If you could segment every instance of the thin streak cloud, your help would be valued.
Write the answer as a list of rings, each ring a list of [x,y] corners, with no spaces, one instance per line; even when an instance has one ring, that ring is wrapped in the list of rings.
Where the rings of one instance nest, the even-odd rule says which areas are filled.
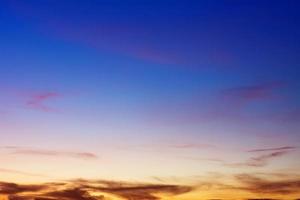
[[[247,152],[265,152],[274,151],[278,151],[293,150],[297,148],[298,147],[292,146],[285,146],[281,147],[269,148],[253,149],[247,150]]]
[[[24,155],[43,156],[54,156],[75,158],[80,159],[89,160],[93,159],[97,159],[99,157],[95,154],[90,152],[80,152],[64,151],[50,150],[42,149],[28,148],[20,147],[8,146],[3,148],[11,151],[8,153],[15,154]]]
[[[30,173],[22,171],[10,169],[0,168],[0,173],[4,173],[15,174],[25,176],[40,177],[47,177],[44,175],[40,174]]]

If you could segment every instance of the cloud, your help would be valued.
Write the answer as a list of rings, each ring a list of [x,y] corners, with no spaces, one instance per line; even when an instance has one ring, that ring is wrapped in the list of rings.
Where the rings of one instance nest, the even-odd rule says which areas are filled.
[[[180,158],[191,160],[198,161],[210,162],[219,164],[224,166],[231,167],[263,167],[269,164],[269,162],[276,158],[281,157],[289,153],[295,149],[296,147],[289,146],[285,146],[285,147],[272,148],[256,149],[252,149],[247,151],[248,153],[257,154],[253,156],[242,162],[230,162],[223,159],[217,158],[202,158],[186,156],[180,156]]]
[[[299,123],[300,119],[300,109],[298,106],[297,108],[289,110],[285,110],[285,111],[278,112],[275,114],[274,114],[273,118],[276,120],[286,123],[287,122],[292,122]]]
[[[276,81],[271,81],[273,82],[262,83],[254,85],[244,86],[237,87],[224,90],[223,89],[222,95],[223,93],[224,97],[233,98],[237,100],[248,102],[256,100],[261,100],[272,99],[276,97],[275,92],[275,90],[279,89],[286,85],[284,82]]]
[[[186,151],[191,150],[201,150],[214,149],[218,148],[214,145],[212,144],[199,143],[195,143],[183,142],[182,143],[178,142],[162,142],[164,143],[150,144],[128,145],[119,146],[120,149],[125,150],[129,150],[148,151],[146,152],[152,151],[161,153],[166,152],[164,153],[169,152],[175,150],[183,151],[186,150]]]
[[[255,149],[251,149],[246,151],[249,152],[263,152],[274,151],[278,151],[293,150],[297,148],[298,147],[290,146],[284,146],[282,147],[269,148]]]
[[[262,167],[267,165],[269,161],[275,158],[280,157],[290,152],[288,151],[278,151],[274,152],[257,156],[253,157],[252,157],[247,161],[244,163],[239,164],[241,165],[255,167]]]
[[[54,92],[42,92],[44,93],[34,94],[29,95],[29,97],[26,101],[25,103],[27,107],[33,109],[42,111],[47,112],[55,111],[56,110],[46,105],[46,101],[48,101],[52,99],[60,98],[62,96],[60,93]]]
[[[269,164],[270,161],[278,157],[280,157],[287,154],[291,152],[294,148],[283,147],[280,148],[268,149],[257,149],[250,151],[251,153],[264,152],[272,151],[273,152],[257,155],[249,158],[249,159],[244,162],[238,163],[226,163],[224,164],[228,166],[239,167],[245,166],[248,167],[263,167]]]
[[[219,92],[217,101],[208,108],[210,109],[206,115],[213,120],[220,118],[224,119],[245,120],[258,119],[259,117],[263,117],[269,119],[274,115],[269,109],[266,114],[260,111],[261,110],[256,109],[250,112],[245,109],[252,105],[255,103],[268,103],[273,102],[284,97],[283,95],[279,93],[281,89],[285,87],[286,83],[282,81],[271,81],[267,82],[257,83],[250,85],[245,85],[224,89]],[[248,114],[255,114],[255,119]]]
[[[10,169],[0,168],[0,172],[2,173],[6,173],[15,174],[27,176],[41,177],[45,177],[45,175],[30,173],[17,170]]]
[[[176,144],[171,144],[166,147],[180,149],[198,149],[213,148],[217,148],[213,145],[209,144],[204,144],[188,143],[180,143]]]
[[[82,159],[97,159],[98,157],[96,154],[88,152],[77,152],[63,151],[49,150],[41,149],[27,148],[12,146],[3,147],[6,149],[11,150],[13,150],[9,153],[16,154],[30,155],[43,156],[53,156],[58,157],[56,156],[64,157],[68,157]]]
[[[171,185],[150,184],[136,183],[123,182],[99,180],[100,181],[79,180],[69,181],[62,183],[48,183],[36,185],[21,185],[13,183],[0,182],[0,194],[8,195],[9,199],[31,199],[48,200],[52,199],[59,200],[102,200],[106,199],[106,196],[110,196],[112,195],[121,199],[132,200],[157,200],[161,199],[155,194],[162,194],[175,195],[182,194],[190,192],[193,188],[189,186]]]
[[[93,187],[93,189],[99,190],[101,191],[110,193],[129,200],[137,200],[142,199],[153,200],[157,200],[161,198],[155,196],[156,193],[162,193],[166,194],[175,195],[186,193],[191,191],[193,189],[190,187],[185,186],[169,185],[165,185],[143,184],[139,185],[133,184],[120,184],[122,185],[118,185],[107,188],[105,187]]]
[[[255,83],[251,85],[243,85],[219,90],[210,95],[205,95],[205,93],[197,93],[194,95],[181,100],[167,100],[145,110],[146,117],[145,119],[150,122],[168,124],[191,124],[222,121],[231,121],[238,122],[236,121],[251,122],[261,120],[281,120],[284,118],[287,120],[297,119],[298,115],[296,111],[293,115],[279,111],[282,108],[272,108],[272,103],[276,103],[278,99],[284,98],[284,94],[280,94],[281,89],[285,87],[287,83],[280,81],[270,81],[265,83]],[[265,109],[258,109],[258,104],[263,104]],[[288,118],[283,116],[288,115],[292,116]],[[274,117],[279,114],[281,117]],[[250,107],[252,111],[248,111]],[[277,114],[273,114],[275,110]]]
[[[59,191],[55,191],[47,193],[44,195],[53,198],[60,199],[77,200],[97,200],[98,198],[91,197],[88,193],[88,192],[83,190],[79,188],[70,188],[72,189],[68,189]]]
[[[245,173],[240,174],[235,174],[231,176],[227,176],[227,179],[222,178],[221,181],[212,179],[209,182],[201,184],[201,182],[198,187],[203,191],[205,190],[219,191],[219,192],[223,190],[232,194],[231,199],[242,199],[238,198],[234,195],[235,193],[246,192],[243,196],[245,200],[276,200],[272,198],[275,197],[281,199],[291,199],[291,197],[300,194],[300,178],[299,174],[297,175],[291,176],[288,174],[284,177],[280,178],[275,176],[271,173],[269,174],[267,173],[263,176],[255,174]]]
[[[270,180],[247,174],[240,174],[236,176],[236,179],[240,182],[241,186],[239,189],[245,190],[253,193],[262,194],[278,194],[285,195],[289,194],[298,193],[300,190],[300,178],[281,180]]]
[[[214,193],[214,191],[223,191],[232,192],[232,198],[239,198],[233,195],[238,191],[241,192],[246,192],[242,197],[248,200],[274,200],[272,195],[276,195],[276,197],[289,197],[289,195],[295,195],[299,194],[300,188],[300,176],[290,176],[288,175],[280,178],[272,174],[256,175],[244,173],[245,174],[236,174],[231,176],[227,176],[217,180],[213,179],[209,179],[206,181],[202,179],[199,183],[195,183],[192,186],[172,184],[166,184],[144,183],[119,181],[103,180],[91,180],[79,179],[60,182],[55,182],[40,184],[21,184],[4,182],[0,182],[0,197],[3,195],[7,196],[9,200],[33,200],[31,199],[40,200],[107,200],[113,198],[113,199],[132,200],[159,200],[167,198],[172,200],[172,196],[185,194],[196,191]],[[214,199],[218,199],[221,197],[214,195]]]
[[[0,182],[0,193],[3,194],[16,194],[26,192],[37,192],[42,190],[46,188],[48,186],[44,185],[21,185],[13,183]]]
[[[47,37],[56,38],[90,48],[96,49],[100,53],[107,52],[117,54],[131,58],[157,64],[172,65],[176,67],[179,65],[186,68],[207,68],[223,66],[232,66],[234,60],[236,63],[238,57],[234,55],[233,51],[218,44],[210,45],[204,44],[208,35],[204,34],[200,27],[195,29],[195,26],[188,23],[184,23],[180,20],[169,20],[178,17],[178,13],[172,11],[177,9],[181,14],[182,6],[169,5],[165,8],[169,11],[167,19],[164,13],[159,19],[154,16],[148,16],[144,14],[140,17],[140,12],[147,13],[149,8],[159,6],[154,4],[149,7],[142,3],[135,3],[136,10],[129,9],[124,5],[119,4],[112,7],[110,6],[114,4],[98,3],[92,3],[92,7],[86,7],[88,4],[74,2],[71,7],[67,4],[60,4],[56,2],[46,2],[42,5],[38,5],[27,2],[11,1],[10,7],[16,15],[21,17],[25,21],[33,21],[36,28]],[[144,23],[136,19],[141,17],[144,18]],[[98,18],[100,13],[107,16]],[[120,8],[123,14],[120,19]],[[64,15],[68,9],[68,16]],[[78,19],[81,14],[84,18]],[[90,15],[86,15],[87,9]],[[151,23],[154,19],[157,23]],[[158,9],[162,9],[160,4]],[[112,13],[114,18],[110,18]],[[174,6],[174,9],[169,8]]]
[[[267,198],[251,198],[249,199],[246,200],[277,200],[279,199]]]

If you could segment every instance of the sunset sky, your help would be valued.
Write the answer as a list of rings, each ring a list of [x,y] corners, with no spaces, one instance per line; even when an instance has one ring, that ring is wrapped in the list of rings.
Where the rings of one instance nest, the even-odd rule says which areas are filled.
[[[193,200],[300,199],[300,1],[293,0],[77,0],[0,0],[0,200]]]

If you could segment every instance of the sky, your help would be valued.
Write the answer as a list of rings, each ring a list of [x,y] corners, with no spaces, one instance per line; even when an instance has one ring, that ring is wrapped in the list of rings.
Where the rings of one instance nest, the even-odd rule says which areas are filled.
[[[198,200],[285,199],[300,199],[300,194],[300,79],[300,1],[293,0],[119,0],[1,0],[0,8],[0,200],[9,200]]]

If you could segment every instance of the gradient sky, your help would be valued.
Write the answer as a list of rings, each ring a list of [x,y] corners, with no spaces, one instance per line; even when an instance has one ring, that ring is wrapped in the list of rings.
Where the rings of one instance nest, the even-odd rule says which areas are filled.
[[[64,200],[85,199],[80,192],[84,191],[106,193],[95,199],[106,199],[151,200],[171,198],[181,200],[217,199],[233,199],[233,192],[236,199],[255,198],[300,198],[300,95],[299,91],[300,85],[300,2],[295,0],[229,0],[225,1],[217,0],[86,0],[2,0],[0,4],[0,178],[0,198],[14,200],[21,196],[26,200],[28,193],[39,192],[43,187],[43,195]],[[64,187],[71,188],[80,185],[83,189],[74,196],[49,191],[58,190],[56,184],[36,188],[22,186],[17,184],[42,184],[49,182],[67,181]],[[117,184],[122,190],[115,189]],[[7,183],[16,183],[13,187]]]

